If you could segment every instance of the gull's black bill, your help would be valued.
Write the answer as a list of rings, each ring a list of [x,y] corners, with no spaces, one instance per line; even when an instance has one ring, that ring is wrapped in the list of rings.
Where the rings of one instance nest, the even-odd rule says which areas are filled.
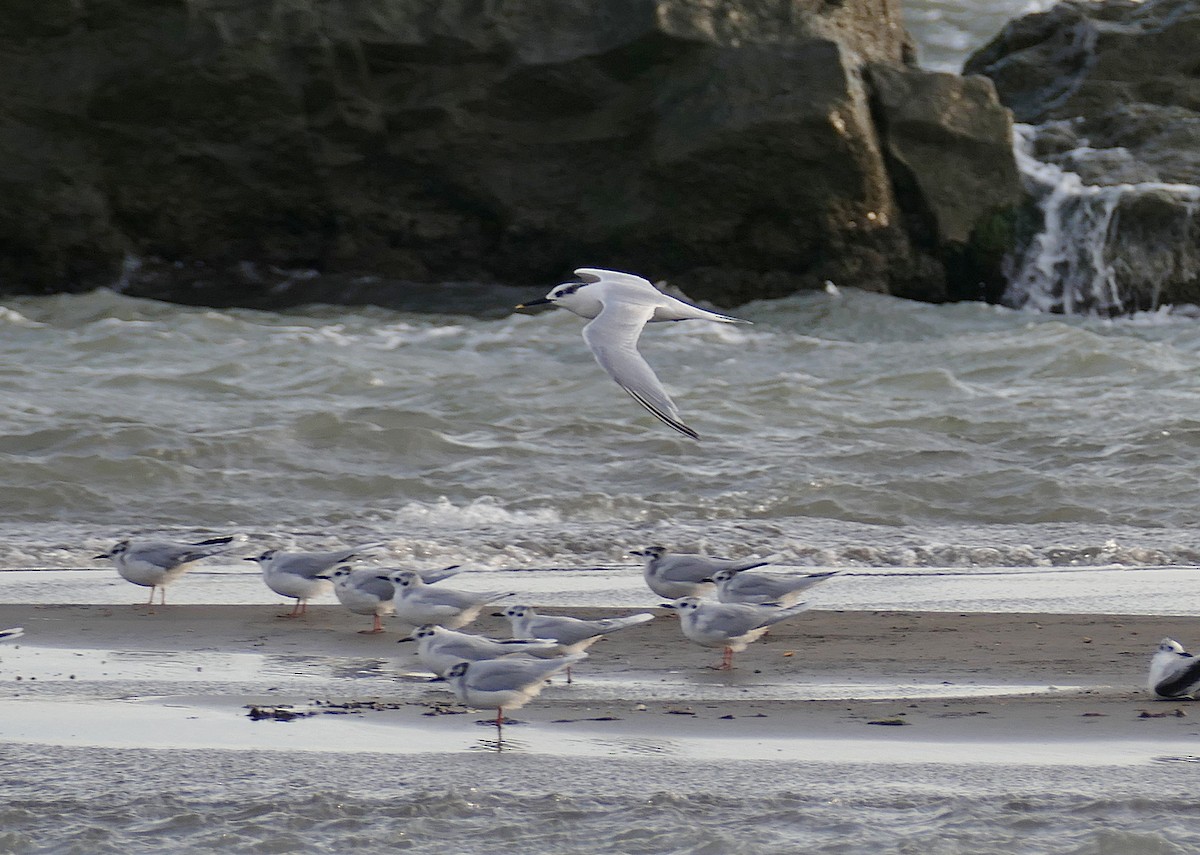
[[[535,306],[552,304],[550,299],[542,298],[520,304],[515,307],[517,309],[523,309]]]

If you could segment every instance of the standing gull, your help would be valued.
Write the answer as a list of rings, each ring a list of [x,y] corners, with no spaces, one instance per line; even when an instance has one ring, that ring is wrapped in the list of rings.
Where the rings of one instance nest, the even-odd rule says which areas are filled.
[[[806,611],[810,607],[803,603],[785,608],[773,606],[745,604],[729,604],[706,601],[693,597],[676,599],[670,606],[679,612],[682,631],[687,638],[703,646],[724,648],[723,660],[719,666],[712,666],[719,670],[732,670],[733,654],[742,650],[766,633],[770,626]]]
[[[326,574],[335,566],[351,559],[367,547],[359,547],[354,549],[325,552],[286,552],[276,549],[267,550],[260,555],[243,559],[256,562],[260,565],[265,585],[276,593],[296,600],[292,612],[281,617],[295,618],[306,613],[308,600],[329,589],[332,584]]]
[[[446,678],[462,703],[477,707],[495,707],[497,711],[496,726],[501,727],[504,722],[504,710],[515,710],[525,705],[542,691],[553,674],[586,658],[587,653],[577,653],[557,659],[544,660],[521,657],[509,657],[501,659],[488,659],[471,662],[463,661],[452,666],[446,673]]]
[[[379,568],[361,568],[356,570],[346,566],[338,567],[328,578],[333,582],[334,592],[340,602],[355,614],[373,615],[374,620],[372,630],[359,630],[360,634],[375,634],[383,631],[381,616],[394,614],[394,586],[389,579],[381,578]],[[420,575],[426,583],[434,583],[455,575],[462,571],[458,564],[438,570],[421,571]]]
[[[579,280],[558,285],[543,298],[518,305],[518,309],[545,304],[558,306],[590,321],[583,329],[583,338],[599,365],[638,403],[666,425],[693,439],[699,439],[699,434],[682,422],[678,410],[659,380],[637,349],[637,344],[646,323],[700,319],[725,323],[750,323],[737,318],[705,310],[663,293],[641,276],[603,269],[581,268],[574,271]]]
[[[487,604],[512,594],[508,592],[468,592],[427,584],[417,572],[409,570],[401,570],[379,577],[391,581],[395,588],[394,603],[396,617],[415,626],[431,624],[457,629],[472,622]]]
[[[1200,690],[1200,660],[1185,652],[1184,647],[1178,642],[1168,637],[1161,641],[1151,661],[1148,682],[1149,689],[1161,698],[1178,698],[1191,696]]]
[[[125,579],[137,585],[150,588],[150,597],[146,604],[152,606],[155,590],[159,589],[161,604],[165,606],[165,588],[184,574],[196,561],[225,551],[234,538],[227,536],[187,544],[154,541],[136,542],[126,539],[121,540],[110,550],[94,557],[98,559],[105,558],[112,559],[119,574]]]
[[[770,562],[759,559],[737,560],[692,554],[671,554],[663,546],[651,546],[629,553],[646,559],[643,574],[646,583],[657,595],[673,600],[681,597],[700,596],[712,589],[714,574],[723,569],[741,571],[763,566]]]
[[[794,573],[785,574],[763,573],[726,568],[719,571],[712,577],[717,586],[717,599],[723,603],[741,603],[791,605],[798,602],[802,592],[837,575],[840,570],[812,574]]]
[[[518,639],[548,639],[557,642],[561,652],[570,654],[582,652],[609,633],[639,625],[653,620],[654,615],[646,612],[623,617],[588,620],[567,616],[537,614],[532,607],[525,605],[512,605],[502,613],[511,623],[513,638]],[[568,666],[566,673],[568,683],[572,682],[571,670]]]
[[[550,658],[562,652],[560,646],[552,641],[515,639],[499,640],[457,631],[434,625],[424,625],[416,630],[414,636],[417,641],[417,654],[422,664],[440,677],[445,677],[447,672],[458,662],[535,655],[539,658]]]

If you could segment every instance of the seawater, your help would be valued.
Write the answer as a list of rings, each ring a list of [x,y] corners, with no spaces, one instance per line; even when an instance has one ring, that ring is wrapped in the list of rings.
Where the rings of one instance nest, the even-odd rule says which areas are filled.
[[[1196,564],[1200,429],[1195,394],[1200,336],[1196,322],[1164,312],[1113,320],[1060,317],[979,305],[927,306],[861,293],[841,282],[839,291],[741,307],[752,328],[683,324],[648,329],[642,348],[704,441],[687,443],[644,415],[592,362],[579,335],[580,320],[561,312],[499,319],[318,307],[280,313],[186,308],[138,301],[113,292],[4,300],[0,313],[1,456],[0,569],[90,567],[97,551],[123,536],[198,537],[237,531],[248,548],[315,548],[383,540],[386,561],[567,572],[628,565],[627,550],[650,542],[730,554],[773,553],[781,562],[849,568],[946,567],[977,569]],[[646,758],[552,757],[486,752],[405,756],[267,751],[106,749],[1,743],[0,853],[407,851],[411,852],[948,853],[1183,853],[1200,849],[1193,756],[1164,757],[1144,765],[1033,766],[956,762],[845,764],[792,755],[778,761],[678,758],[648,745]],[[906,10],[928,66],[952,71],[1009,16],[1036,8],[1026,4],[928,2]],[[45,573],[71,587],[96,573]],[[554,283],[529,282],[531,298]]]
[[[927,764],[821,764],[794,757],[738,763],[659,755],[621,760],[558,758],[551,764],[519,754],[483,752],[453,756],[320,755],[249,751],[107,752],[103,767],[86,765],[88,753],[74,748],[17,748],[4,750],[6,799],[0,806],[0,851],[27,853],[232,852],[321,853],[325,852],[556,853],[912,853],[1002,855],[1021,853],[1181,855],[1200,846],[1200,809],[1185,781],[1193,771],[1185,757],[1133,768]],[[62,768],[89,770],[67,778]]]
[[[10,368],[0,380],[6,404],[0,430],[6,488],[0,495],[0,567],[89,567],[98,550],[127,535],[187,538],[239,532],[247,550],[386,542],[380,560],[502,568],[581,568],[631,564],[627,551],[652,542],[683,550],[772,554],[784,563],[836,566],[1024,566],[1086,564],[1192,564],[1196,560],[1195,508],[1200,505],[1200,430],[1194,385],[1200,366],[1200,325],[1166,313],[1114,320],[1060,317],[976,304],[932,306],[846,289],[742,306],[751,327],[687,323],[648,327],[641,346],[703,441],[680,438],[648,417],[595,365],[580,336],[581,321],[563,310],[495,319],[318,307],[282,313],[188,308],[132,299],[112,292],[6,300],[0,319],[0,356]]]

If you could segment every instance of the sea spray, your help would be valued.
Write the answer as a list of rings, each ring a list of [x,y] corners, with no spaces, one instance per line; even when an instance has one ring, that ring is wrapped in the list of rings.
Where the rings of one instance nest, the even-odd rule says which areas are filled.
[[[1007,305],[1047,312],[1112,316],[1155,310],[1160,306],[1162,282],[1200,281],[1200,186],[1151,182],[1098,185],[1085,183],[1081,176],[1057,164],[1038,160],[1033,153],[1039,128],[1019,124],[1015,126],[1015,151],[1026,188],[1035,199],[1042,218],[1041,231],[1006,259],[1005,272],[1009,284],[1003,300]]]

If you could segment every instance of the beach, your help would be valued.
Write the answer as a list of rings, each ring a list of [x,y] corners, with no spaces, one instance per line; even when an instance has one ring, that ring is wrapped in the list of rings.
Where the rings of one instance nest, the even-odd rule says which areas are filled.
[[[498,730],[494,710],[466,709],[422,668],[400,633],[359,634],[370,622],[335,605],[316,604],[302,618],[285,619],[282,605],[0,605],[0,626],[24,625],[26,636],[0,648],[0,748],[9,802],[0,806],[0,851],[17,853],[171,851],[289,852],[378,851],[485,853],[500,847],[539,853],[747,853],[797,848],[807,852],[1175,852],[1195,841],[1194,769],[1200,754],[1200,712],[1190,700],[1157,700],[1142,686],[1152,649],[1165,634],[1196,638],[1200,618],[1128,615],[813,610],[785,623],[738,655],[729,673],[710,669],[721,653],[685,641],[670,611],[595,644],[568,686],[562,675]],[[507,621],[485,614],[469,629],[505,637]],[[576,616],[612,615],[630,610],[572,608]]]
[[[1162,636],[1200,636],[1200,618],[1160,616],[813,610],[772,629],[768,636],[737,655],[732,672],[713,670],[720,653],[685,640],[671,611],[657,608],[655,621],[614,634],[592,647],[570,686],[559,676],[539,698],[512,716],[522,723],[508,729],[536,747],[542,731],[559,735],[583,724],[590,733],[708,735],[783,737],[1033,743],[1160,740],[1182,750],[1200,735],[1200,719],[1187,702],[1156,700],[1144,686],[1149,657]],[[428,729],[431,713],[465,713],[444,683],[430,682],[411,642],[399,643],[399,633],[360,634],[369,622],[335,605],[313,605],[302,619],[280,618],[288,609],[274,606],[43,606],[0,606],[0,625],[24,625],[27,636],[0,653],[6,742],[55,743],[36,717],[14,728],[24,704],[69,703],[74,716],[88,721],[87,704],[153,700],[178,710],[181,722],[192,705],[227,721],[223,740],[240,733],[248,746],[278,722],[248,720],[250,707],[317,715],[353,716],[383,727]],[[495,717],[492,710],[453,716],[443,743],[424,742],[421,751],[456,751],[459,731]],[[156,748],[191,747],[185,733],[168,729],[157,735],[138,730],[136,744]],[[125,735],[99,724],[71,739],[119,748]],[[507,638],[507,621],[485,615],[470,630]],[[305,750],[336,751],[346,746],[334,727]],[[571,609],[571,615],[596,617],[618,613],[610,609]]]

